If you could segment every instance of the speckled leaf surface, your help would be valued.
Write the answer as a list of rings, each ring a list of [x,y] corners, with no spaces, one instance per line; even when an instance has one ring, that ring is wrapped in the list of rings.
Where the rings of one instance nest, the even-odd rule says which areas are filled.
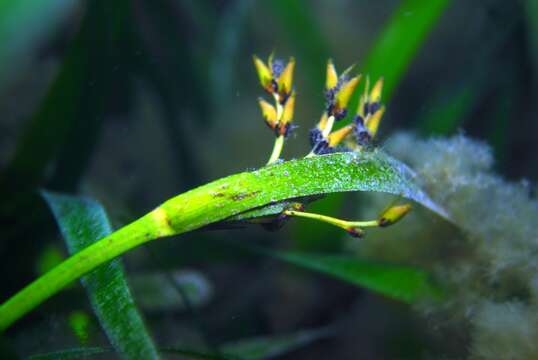
[[[216,197],[240,199],[236,204],[230,203],[221,206],[221,210],[231,210],[228,206],[240,209],[230,218],[231,220],[250,219],[256,215],[261,216],[267,216],[281,212],[283,208],[277,204],[281,202],[287,202],[304,197],[342,192],[365,191],[390,193],[413,201],[429,209],[445,219],[449,218],[447,212],[432,201],[429,197],[417,184],[414,172],[403,163],[391,157],[380,150],[365,152],[345,152],[288,161],[251,172],[239,174],[218,181],[209,185],[217,184],[224,191],[212,193]],[[227,184],[238,183],[241,187],[237,189],[230,188]],[[237,181],[236,176],[245,178]]]
[[[145,327],[142,319],[135,305],[126,281],[121,263],[119,258],[98,267],[81,279],[83,285],[87,292],[95,312],[112,345],[126,359],[158,359],[158,353]],[[44,192],[43,195],[53,212],[71,254],[75,253],[109,234],[112,230],[104,209],[96,202],[87,198],[75,197]]]

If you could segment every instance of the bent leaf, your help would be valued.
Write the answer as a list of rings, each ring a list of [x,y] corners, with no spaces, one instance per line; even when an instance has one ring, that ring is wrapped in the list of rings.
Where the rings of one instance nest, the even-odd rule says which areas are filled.
[[[228,218],[232,220],[250,219],[258,216],[266,216],[279,214],[290,200],[305,201],[301,198],[341,192],[362,191],[384,192],[400,196],[416,202],[420,204],[448,220],[450,215],[438,205],[434,203],[415,181],[415,175],[409,167],[380,150],[367,152],[348,152],[317,156],[316,157],[290,161],[274,166],[266,167],[248,174],[253,174],[256,180],[267,182],[266,186],[258,192],[253,200],[259,202],[267,198],[267,203],[260,207],[255,207]],[[235,195],[235,197],[245,196],[245,200],[249,200],[249,194],[244,191]],[[234,196],[221,191],[218,196]]]
[[[391,298],[411,304],[419,300],[440,298],[442,291],[433,284],[429,274],[422,270],[412,267],[380,263],[348,256],[326,255],[296,252],[281,252],[264,250],[263,252],[276,258],[294,265],[326,274],[378,293]]]
[[[141,357],[148,359],[158,359],[158,354],[137,310],[127,284],[120,260],[116,259],[107,264],[103,264],[82,278],[82,283],[87,292],[95,312],[112,345],[119,352],[127,359],[137,359]],[[111,227],[104,209],[96,202],[89,199],[43,192],[44,197],[51,208],[58,223],[70,253],[76,253],[101,238],[111,233]]]

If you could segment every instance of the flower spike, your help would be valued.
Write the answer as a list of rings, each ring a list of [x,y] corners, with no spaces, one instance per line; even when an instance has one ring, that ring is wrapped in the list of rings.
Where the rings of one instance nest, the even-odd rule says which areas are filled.
[[[274,106],[262,99],[258,101],[264,118],[268,126],[273,129],[277,137],[268,164],[274,163],[279,159],[284,143],[285,139],[293,128],[291,122],[293,118],[295,101],[295,93],[293,90],[293,76],[295,65],[295,60],[292,56],[286,64],[280,59],[275,58],[273,53],[271,53],[266,64],[254,54],[253,58],[255,67],[262,86],[267,92],[273,96],[275,102]]]
[[[293,75],[295,64],[295,60],[292,56],[288,62],[289,63],[284,63],[284,61],[275,57],[272,53],[268,59],[267,64],[263,62],[260,58],[255,55],[254,54],[253,59],[260,82],[260,83],[265,90],[277,98],[282,105],[292,92]]]

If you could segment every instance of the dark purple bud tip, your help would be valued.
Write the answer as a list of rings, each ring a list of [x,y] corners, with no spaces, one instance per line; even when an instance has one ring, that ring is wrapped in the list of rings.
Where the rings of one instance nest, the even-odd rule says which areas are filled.
[[[287,138],[291,135],[293,134],[293,132],[300,126],[290,123],[289,123],[285,125],[284,135],[286,139]]]
[[[316,154],[318,155],[322,155],[336,153],[337,151],[338,150],[332,147],[331,147],[327,144],[324,148],[320,149],[319,153]]]
[[[321,129],[316,128],[314,128],[309,131],[309,135],[310,145],[313,147],[320,142],[324,140]]]
[[[363,123],[356,122],[356,126],[354,128],[354,134],[358,145],[365,146],[369,145],[372,139],[372,137],[368,130],[364,125]]]
[[[340,109],[334,113],[335,121],[337,121],[341,120],[345,118],[347,114],[347,109]]]
[[[325,93],[325,97],[328,102],[334,102],[335,96],[336,93],[335,88],[334,88],[327,90]]]
[[[281,59],[273,59],[272,64],[272,70],[271,68],[272,74],[274,79],[278,79],[282,73],[285,67],[284,61]]]
[[[375,102],[371,103],[367,102],[364,104],[364,108],[363,110],[365,115],[369,115],[373,114],[378,110],[380,109],[381,105],[379,102]]]
[[[356,127],[360,127],[360,126],[364,127],[364,120],[360,115],[356,115],[353,119],[354,124],[355,122]]]

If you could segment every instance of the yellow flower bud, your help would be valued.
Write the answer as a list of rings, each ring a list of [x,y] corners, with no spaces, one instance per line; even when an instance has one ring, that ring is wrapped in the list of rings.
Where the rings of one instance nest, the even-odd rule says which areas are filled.
[[[403,218],[411,209],[411,204],[404,204],[390,207],[383,212],[380,216],[378,220],[379,226],[383,227],[391,225],[397,222]]]
[[[353,128],[353,126],[352,125],[348,125],[346,126],[341,128],[331,133],[328,138],[329,138],[328,142],[330,147],[333,147],[337,145],[352,132]]]
[[[293,118],[295,101],[295,92],[292,92],[290,96],[287,100],[284,106],[284,110],[283,111],[281,120],[279,125],[285,125],[291,122]]]
[[[267,65],[259,58],[255,55],[253,55],[253,61],[262,87],[268,91],[270,91],[272,78],[271,71]]]
[[[381,99],[382,92],[384,80],[381,77],[374,85],[370,93],[369,98],[369,102],[373,103],[374,102],[379,102]]]
[[[385,110],[385,106],[383,106],[377,110],[374,114],[367,117],[365,121],[365,126],[368,130],[372,138],[376,135],[379,125],[381,119],[383,115]]]
[[[295,64],[295,60],[292,56],[288,63],[280,75],[277,81],[279,93],[285,95],[290,94],[292,89],[293,75]]]
[[[343,85],[339,90],[336,95],[336,109],[338,110],[345,109],[350,99],[360,80],[360,75],[351,79]]]
[[[334,65],[331,59],[329,59],[327,64],[326,77],[326,90],[329,90],[337,86],[338,80],[338,76]]]
[[[277,117],[277,113],[275,107],[263,99],[261,97],[258,101],[262,112],[262,114],[267,124],[272,128],[276,127]]]

